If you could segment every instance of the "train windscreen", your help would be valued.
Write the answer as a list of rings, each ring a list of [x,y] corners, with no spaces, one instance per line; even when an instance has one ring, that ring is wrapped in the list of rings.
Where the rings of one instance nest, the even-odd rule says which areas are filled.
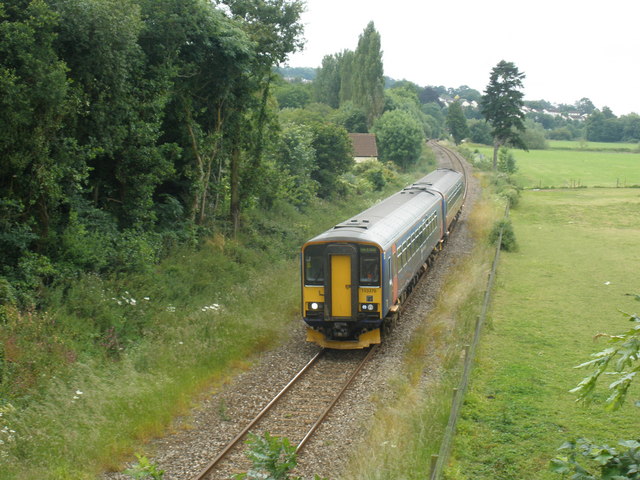
[[[308,245],[304,251],[304,276],[306,285],[324,285],[324,255],[325,245]]]
[[[360,285],[369,286],[380,286],[380,254],[378,249],[373,246],[360,246]]]

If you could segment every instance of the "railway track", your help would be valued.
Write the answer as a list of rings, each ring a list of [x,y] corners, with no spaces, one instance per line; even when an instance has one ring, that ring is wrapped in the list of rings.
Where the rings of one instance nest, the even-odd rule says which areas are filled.
[[[218,479],[230,478],[235,474],[245,472],[251,467],[246,456],[243,442],[250,432],[260,435],[267,431],[271,436],[287,437],[292,445],[296,445],[296,453],[300,452],[340,398],[353,382],[362,368],[369,360],[377,349],[377,345],[369,349],[337,351],[324,349],[319,351],[262,410],[252,421],[229,442],[203,470],[191,480]]]
[[[429,140],[428,145],[435,151],[441,153],[450,164],[452,169],[457,171],[463,174],[465,179],[465,188],[464,197],[466,200],[469,181],[468,183],[467,173],[464,162],[460,154],[440,144],[435,140]]]

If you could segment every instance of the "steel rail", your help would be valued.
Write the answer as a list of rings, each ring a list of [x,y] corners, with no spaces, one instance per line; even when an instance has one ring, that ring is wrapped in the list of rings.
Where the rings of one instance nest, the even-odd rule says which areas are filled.
[[[260,421],[271,408],[310,367],[324,354],[325,349],[321,349],[289,382],[261,411],[226,447],[199,473],[192,480],[203,480],[216,466],[240,441],[258,421]]]
[[[330,405],[327,406],[313,426],[309,430],[302,440],[299,443],[296,448],[296,453],[299,453],[303,448],[307,441],[324,421],[331,410],[347,389],[353,382],[356,377],[363,367],[370,359],[379,346],[379,344],[374,344],[365,357],[347,380],[338,394],[334,398]]]

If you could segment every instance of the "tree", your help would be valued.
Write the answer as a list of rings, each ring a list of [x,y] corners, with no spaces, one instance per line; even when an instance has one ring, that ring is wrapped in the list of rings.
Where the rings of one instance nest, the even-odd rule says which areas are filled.
[[[323,58],[321,67],[319,69],[315,80],[313,83],[314,93],[314,97],[317,102],[325,103],[333,108],[338,108],[340,105],[340,90],[341,86],[340,63],[341,58],[338,53],[333,55],[327,55]]]
[[[340,102],[341,106],[344,102],[353,101],[354,99],[354,82],[353,78],[355,65],[355,52],[350,50],[345,50],[341,53],[339,70],[340,74]]]
[[[458,145],[471,134],[459,100],[455,100],[449,107],[446,120],[449,131],[453,137],[456,145]]]
[[[367,117],[367,122],[370,127],[382,113],[384,108],[384,82],[380,34],[375,29],[374,23],[370,22],[360,36],[353,61],[353,73],[352,80],[353,88],[352,93],[354,104],[364,110]]]
[[[231,189],[230,215],[235,231],[238,229],[241,204],[240,179],[240,149],[244,147],[250,151],[250,159],[243,172],[245,188],[251,189],[256,183],[256,176],[259,171],[263,148],[263,132],[268,120],[267,115],[271,83],[274,77],[273,68],[285,61],[289,54],[301,48],[303,44],[301,37],[303,29],[300,19],[304,4],[301,0],[216,0],[216,4],[223,4],[228,7],[234,19],[240,20],[240,24],[253,43],[255,54],[251,68],[251,79],[254,83],[254,92],[260,100],[257,107],[250,110],[254,114],[248,116],[244,123],[244,135],[234,135],[235,142],[232,147],[231,160]]]
[[[58,24],[58,17],[44,1],[25,2],[0,2],[0,274],[15,278],[21,276],[17,271],[20,260],[30,254],[34,247],[41,251],[43,243],[57,223],[64,222],[59,217],[60,206],[66,203],[66,195],[79,190],[88,171],[75,154],[75,142],[63,132],[64,125],[73,112],[73,104],[68,95],[70,86],[66,76],[67,68],[54,50],[55,30]]]
[[[488,125],[486,121],[476,120],[470,120],[468,123],[470,134],[470,138],[473,143],[478,143],[486,145],[491,145],[493,138],[492,138],[490,126]]]
[[[613,142],[620,141],[623,136],[623,124],[618,118],[614,116],[610,109],[604,107],[602,111],[596,109],[586,120],[585,125],[586,139],[590,141],[609,142]]]
[[[350,133],[368,133],[366,116],[363,110],[353,105],[353,102],[347,101],[342,104],[340,108],[333,117],[335,122],[343,126]]]
[[[68,66],[75,99],[80,105],[77,119],[69,129],[85,152],[87,162],[91,168],[89,183],[94,206],[107,211],[116,218],[122,228],[149,226],[154,221],[153,196],[155,189],[171,171],[171,166],[158,141],[160,133],[161,117],[167,98],[165,87],[146,71],[147,63],[138,41],[144,28],[140,5],[133,0],[71,0],[63,2],[54,2],[61,18],[55,47]]]
[[[310,125],[313,132],[313,138],[311,145],[315,151],[317,168],[311,175],[313,180],[317,181],[320,186],[318,193],[321,198],[328,198],[333,194],[337,184],[337,180],[340,175],[349,171],[353,166],[354,162],[351,141],[346,130],[342,127],[328,122],[317,122]]]
[[[408,112],[401,110],[393,110],[384,113],[376,122],[373,129],[376,135],[381,158],[385,160],[390,160],[402,167],[406,168],[415,163],[421,154],[424,137],[423,129],[419,122]]]
[[[481,111],[487,122],[491,123],[494,142],[493,169],[497,168],[497,158],[499,147],[507,143],[526,150],[526,146],[520,137],[519,133],[525,130],[524,122],[523,103],[522,81],[526,75],[520,72],[513,63],[502,60],[492,70],[489,83],[481,100]]]
[[[589,98],[585,97],[576,102],[575,105],[577,112],[583,115],[589,115],[593,113],[595,109],[595,107]]]
[[[280,80],[278,85],[274,92],[277,99],[279,108],[303,108],[311,102],[312,96],[312,85],[309,83],[304,83],[298,80],[290,81]]]

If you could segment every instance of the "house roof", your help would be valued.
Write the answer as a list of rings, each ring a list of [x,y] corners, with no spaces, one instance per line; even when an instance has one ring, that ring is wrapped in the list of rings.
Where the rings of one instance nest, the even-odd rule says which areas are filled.
[[[374,134],[364,133],[349,133],[352,142],[354,154],[355,157],[377,157],[378,155],[376,139]]]

